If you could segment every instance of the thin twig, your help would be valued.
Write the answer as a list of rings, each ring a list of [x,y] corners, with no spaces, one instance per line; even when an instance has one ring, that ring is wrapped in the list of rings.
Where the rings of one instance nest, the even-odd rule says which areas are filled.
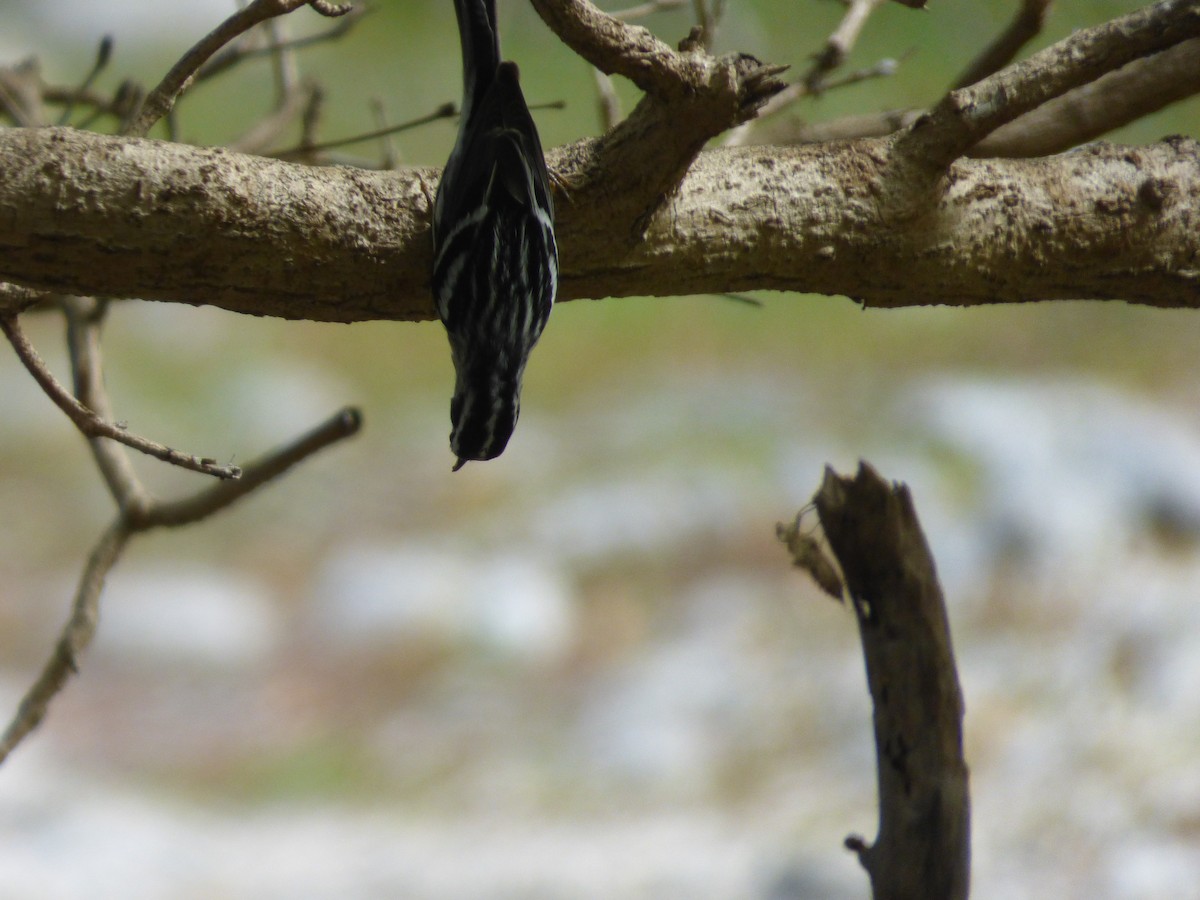
[[[348,407],[314,430],[247,467],[244,480],[220,482],[211,489],[184,500],[163,503],[148,501],[144,508],[124,507],[94,547],[84,568],[70,613],[53,651],[40,674],[23,698],[13,718],[0,740],[0,765],[4,762],[15,747],[43,721],[51,701],[61,690],[70,676],[78,671],[78,662],[94,636],[99,616],[99,602],[105,580],[130,538],[135,534],[155,528],[185,525],[210,516],[281,474],[299,462],[326,447],[357,432],[361,426],[361,414],[356,410]]]
[[[46,394],[71,420],[87,438],[105,437],[146,454],[183,468],[224,479],[237,479],[241,470],[235,466],[219,466],[214,461],[182,453],[166,446],[131,433],[125,429],[102,418],[78,400],[57,381],[23,332],[15,316],[0,317],[0,328],[8,339],[19,359]]]
[[[46,123],[43,106],[44,85],[41,75],[40,64],[36,58],[30,58],[10,67],[0,67],[0,109],[6,112],[15,124],[20,127],[37,127]]]
[[[813,65],[802,81],[811,93],[820,93],[829,73],[841,66],[857,42],[870,15],[882,4],[884,0],[851,0],[846,12],[835,30],[827,39],[824,47],[815,57]]]
[[[822,50],[814,56],[814,62],[805,76],[769,99],[762,107],[755,119],[732,129],[726,136],[722,144],[732,147],[750,143],[750,136],[759,122],[778,114],[804,97],[815,96],[830,90],[871,78],[891,76],[900,64],[894,59],[885,59],[868,68],[862,69],[836,80],[829,77],[834,70],[841,66],[857,42],[869,16],[882,4],[884,0],[850,0],[847,10],[834,32],[828,37]]]
[[[283,105],[299,85],[299,70],[294,52],[287,46],[288,42],[284,32],[285,24],[283,20],[276,18],[267,21],[264,25],[267,35],[267,45],[275,78],[277,107]]]
[[[457,115],[458,111],[454,103],[446,103],[428,114],[409,121],[344,138],[308,145],[302,145],[271,153],[272,157],[285,160],[304,157],[325,151],[390,135]],[[554,107],[554,104],[547,104],[539,108]],[[558,103],[557,108],[563,106]]]
[[[381,152],[380,167],[385,170],[391,170],[397,166],[400,158],[395,143],[392,139],[393,135],[389,133],[380,136],[379,140]],[[369,105],[372,118],[375,124],[376,130],[383,130],[387,128],[387,116],[384,101],[378,95],[370,98]]]
[[[620,121],[621,115],[620,101],[610,76],[593,67],[592,72],[597,95],[597,102],[601,123],[602,131],[608,131]]]
[[[185,525],[210,516],[281,474],[299,462],[324,448],[357,432],[361,426],[361,414],[356,410],[348,407],[306,435],[246,467],[246,477],[238,481],[224,481],[190,498],[166,503],[149,500],[141,507],[123,505],[116,519],[105,531],[91,553],[82,573],[70,614],[57,642],[41,673],[26,693],[0,741],[0,765],[9,756],[13,749],[43,721],[51,701],[62,689],[70,676],[78,671],[78,662],[94,636],[99,616],[99,601],[106,578],[132,535],[155,528]]]
[[[130,136],[145,136],[154,125],[170,111],[179,95],[187,88],[199,69],[214,53],[244,32],[273,17],[289,13],[307,4],[322,15],[334,17],[348,13],[351,8],[349,4],[337,5],[320,0],[255,0],[247,6],[231,16],[187,51],[147,97],[138,115],[126,131]]]
[[[801,99],[812,94],[805,81],[795,82],[767,101],[754,119],[730,130],[723,142],[724,146],[733,147],[756,143],[751,137],[760,123],[777,115]],[[823,82],[820,88],[821,94],[867,80],[893,76],[909,53],[899,59],[883,58],[872,66],[847,73],[837,78],[832,78]]]
[[[724,12],[724,0],[692,0],[698,25],[701,31],[701,43],[706,51],[711,51],[715,43],[717,31]]]
[[[613,17],[627,22],[646,17],[657,12],[676,9],[687,4],[691,0],[651,0],[636,6],[610,12]]]
[[[304,117],[319,89],[313,85],[300,85],[279,105],[277,109],[257,122],[241,135],[226,145],[231,149],[246,153],[259,153],[280,139],[281,135],[298,119]]]
[[[23,697],[13,718],[0,739],[0,763],[4,762],[16,746],[41,723],[53,698],[62,688],[70,676],[78,671],[78,660],[91,642],[98,620],[98,602],[108,573],[116,562],[131,533],[122,517],[118,516],[117,520],[107,528],[92,551],[84,568],[75,596],[70,615],[61,632],[58,642],[38,677]]]
[[[764,302],[757,298],[745,294],[730,292],[723,292],[713,295],[713,296],[740,304],[760,308],[764,307]]]
[[[1039,34],[1042,29],[1051,0],[1023,0],[1014,18],[1007,28],[986,48],[978,55],[954,83],[954,89],[966,87],[1000,70],[1010,63],[1027,43]]]
[[[100,331],[107,314],[108,302],[97,298],[62,294],[58,299],[67,324],[67,347],[71,366],[74,397],[99,418],[106,421],[116,421],[105,383]],[[125,511],[144,508],[152,502],[151,495],[142,483],[124,446],[114,441],[92,438],[88,442],[95,463],[118,508]]]
[[[111,35],[104,35],[99,45],[96,58],[91,69],[83,81],[68,99],[66,104],[58,120],[57,124],[61,126],[67,124],[79,98],[87,94],[96,79],[110,61],[113,47],[113,39]]]
[[[194,84],[210,79],[236,66],[246,60],[273,52],[274,47],[257,45],[251,46],[242,41],[225,48],[208,60],[196,73],[193,79]],[[288,40],[279,44],[279,49],[294,51],[318,44],[335,40],[344,36],[367,14],[373,11],[370,7],[360,4],[352,9],[326,30],[318,33]]]
[[[14,315],[42,302],[49,296],[47,292],[35,290],[7,282],[0,281],[0,304],[5,310],[4,315]]]
[[[311,431],[245,466],[238,480],[215,483],[193,496],[173,501],[157,502],[132,520],[132,526],[139,531],[155,527],[174,527],[186,525],[203,519],[221,510],[326,447],[355,434],[361,429],[362,417],[358,409],[348,406]]]

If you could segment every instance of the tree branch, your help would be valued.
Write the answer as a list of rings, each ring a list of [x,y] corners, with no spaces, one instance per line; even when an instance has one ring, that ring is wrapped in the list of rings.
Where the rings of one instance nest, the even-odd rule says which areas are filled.
[[[151,497],[135,484],[139,499],[135,504],[120,496],[118,516],[102,535],[84,567],[69,616],[41,673],[26,693],[0,741],[0,763],[4,762],[16,746],[42,722],[54,697],[61,691],[70,675],[78,671],[78,662],[93,639],[99,618],[99,603],[106,578],[132,536],[155,528],[184,526],[208,518],[326,447],[359,432],[362,417],[356,409],[344,409],[317,428],[247,466],[242,480],[219,482],[189,498],[162,502]]]
[[[1200,35],[1200,3],[1195,0],[1162,0],[1155,4],[1106,23],[1080,31],[1021,62],[968,87],[950,92],[928,115],[919,119],[897,144],[897,154],[912,166],[913,174],[918,170],[934,176],[993,131],[1071,90],[1091,82],[1131,62]]]
[[[826,41],[825,46],[815,57],[813,66],[803,79],[803,83],[810,94],[818,92],[830,72],[842,65],[856,43],[870,15],[882,4],[884,0],[850,0],[845,14],[835,30]]]
[[[132,520],[139,530],[155,527],[180,527],[202,520],[226,508],[252,491],[287,472],[291,468],[324,448],[354,435],[361,429],[362,415],[356,408],[345,408],[309,432],[245,466],[238,480],[213,484],[190,497],[171,501],[159,501]]]
[[[972,156],[1034,157],[1057,153],[1096,138],[1200,92],[1200,38],[1193,38],[1152,56],[1140,59],[1051,101],[993,132],[970,151]]]
[[[630,24],[600,10],[587,0],[532,0],[532,5],[552,32],[578,55],[604,73],[622,75],[648,95],[666,97],[679,95],[690,78],[687,73],[689,61],[685,55],[678,53],[643,27]]]
[[[1015,59],[1020,50],[1041,31],[1051,0],[1022,0],[1017,12],[1011,23],[989,46],[985,48],[958,78],[954,84],[955,89],[966,87],[999,71]]]
[[[947,615],[935,566],[907,486],[887,483],[864,462],[854,478],[840,477],[829,468],[814,501],[827,540],[840,566],[856,614],[873,705],[880,815],[879,834],[872,846],[856,835],[846,840],[869,874],[875,900],[907,900],[919,897],[940,900],[966,900],[969,886],[970,822],[967,767],[963,756],[963,701],[956,670]]]
[[[968,151],[968,157],[1036,157],[1059,153],[1099,137],[1200,92],[1200,38],[1193,38],[1156,54],[1140,59],[1048,102],[991,133]],[[762,131],[743,143],[769,143],[804,144],[887,136],[912,125],[923,113],[917,110],[893,110],[813,123],[795,123]]]
[[[23,698],[16,713],[0,739],[0,763],[6,760],[16,746],[41,723],[54,696],[62,689],[70,675],[78,671],[78,660],[91,641],[97,625],[99,613],[98,605],[105,579],[118,559],[131,534],[119,517],[103,534],[91,553],[81,576],[69,617],[62,630],[59,640],[40,674]]]
[[[703,152],[637,244],[613,225],[606,173],[589,141],[551,154],[552,168],[595,166],[595,175],[560,205],[557,224],[561,258],[560,298],[694,294],[772,289],[850,296],[874,306],[998,303],[1048,299],[1115,299],[1166,307],[1200,307],[1200,143],[1182,138],[1141,148],[1094,145],[1074,153],[1036,160],[960,160],[951,168],[948,191],[927,201],[915,219],[896,222],[886,200],[894,185],[888,139],[798,147],[750,147]],[[307,167],[207,148],[51,129],[0,131],[0,278],[35,289],[215,305],[232,311],[320,321],[431,320],[429,211],[438,172],[420,168],[392,173]],[[1149,229],[1155,240],[1129,240],[1129,234]],[[0,313],[11,312],[13,300],[0,295]]]
[[[231,16],[192,47],[171,69],[145,99],[138,114],[125,132],[133,136],[145,136],[156,123],[170,112],[177,98],[187,87],[200,68],[221,48],[249,29],[273,17],[286,14],[307,5],[324,16],[335,17],[350,13],[350,4],[335,5],[322,0],[255,0]]]
[[[104,437],[179,467],[225,479],[237,479],[242,472],[237,466],[220,466],[213,461],[186,454],[130,432],[120,426],[104,420],[96,413],[82,404],[56,380],[36,350],[28,340],[15,317],[0,317],[0,327],[22,363],[42,389],[87,438]]]

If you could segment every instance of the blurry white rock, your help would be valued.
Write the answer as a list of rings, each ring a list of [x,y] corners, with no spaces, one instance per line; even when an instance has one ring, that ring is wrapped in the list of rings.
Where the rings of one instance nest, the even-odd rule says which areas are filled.
[[[102,600],[101,623],[95,645],[96,652],[115,659],[171,663],[185,662],[223,668],[249,667],[267,660],[281,639],[282,620],[267,588],[254,580],[227,570],[195,565],[175,564],[140,567],[125,564],[114,569]]]
[[[212,396],[218,405],[215,413],[222,422],[229,422],[227,430],[237,435],[236,443],[253,455],[293,439],[297,434],[311,429],[345,405],[355,393],[328,369],[296,361],[284,362],[273,360],[268,363],[256,360],[245,368],[233,368],[228,373],[224,384],[213,387]]]
[[[552,548],[556,558],[593,564],[618,555],[653,553],[685,544],[698,536],[736,529],[745,522],[745,487],[726,471],[715,469],[682,470],[676,466],[668,469],[652,470],[570,488],[536,508],[530,527],[532,540],[540,546]]]
[[[900,415],[975,466],[980,500],[998,551],[1008,549],[1055,566],[1085,557],[1088,564],[1134,532],[1145,529],[1147,519],[1190,530],[1200,530],[1200,430],[1150,400],[1093,382],[1074,379],[964,379],[956,376],[953,380],[927,380],[897,409]]]
[[[311,626],[325,639],[350,649],[370,647],[376,649],[403,640],[431,640],[471,646],[532,662],[546,662],[562,656],[573,643],[577,627],[574,592],[565,575],[555,566],[530,556],[481,552],[468,546],[409,542],[394,546],[352,545],[338,550],[320,566],[314,581],[309,614]]]

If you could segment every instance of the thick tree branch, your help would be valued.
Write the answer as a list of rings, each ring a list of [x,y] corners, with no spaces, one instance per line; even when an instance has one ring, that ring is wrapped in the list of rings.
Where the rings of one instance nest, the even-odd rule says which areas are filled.
[[[641,240],[652,217],[672,194],[702,148],[713,137],[752,118],[767,100],[786,86],[776,77],[787,67],[767,65],[744,53],[713,58],[704,46],[705,30],[699,27],[674,51],[642,27],[627,24],[602,12],[586,0],[533,0],[533,4],[552,31],[603,74],[623,74],[644,91],[646,95],[628,118],[589,146],[588,158],[573,156],[558,176],[573,198],[581,192],[590,193],[592,218],[631,244]]]
[[[1095,144],[1071,154],[1036,160],[959,160],[950,171],[948,189],[901,224],[892,219],[885,200],[891,187],[890,141],[874,140],[802,147],[750,147],[704,152],[637,244],[605,217],[603,173],[560,205],[561,298],[695,294],[768,288],[850,296],[876,306],[1013,302],[1044,299],[1119,299],[1165,307],[1200,307],[1200,143],[1182,138],[1140,149]],[[44,290],[208,304],[243,313],[328,321],[432,319],[428,282],[430,264],[429,207],[438,174],[430,168],[390,173],[300,166],[216,149],[96,135],[66,129],[0,130],[0,280]],[[585,143],[551,155],[551,167],[594,165],[593,146]]]

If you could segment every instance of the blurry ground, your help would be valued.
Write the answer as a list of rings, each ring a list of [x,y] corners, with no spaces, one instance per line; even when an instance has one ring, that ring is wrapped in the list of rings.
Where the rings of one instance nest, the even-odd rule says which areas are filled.
[[[352,402],[364,408],[366,431],[202,527],[136,540],[110,581],[96,643],[41,730],[0,770],[0,896],[7,898],[748,898],[865,898],[867,880],[840,842],[849,831],[874,836],[874,764],[866,690],[852,617],[791,568],[773,530],[813,495],[826,462],[849,472],[861,457],[911,486],[944,580],[966,699],[974,811],[975,898],[1200,898],[1200,672],[1200,316],[1103,304],[863,313],[847,301],[766,294],[762,310],[714,298],[562,304],[531,363],[518,433],[503,458],[450,474],[448,403],[452,377],[443,333],[434,323],[320,327],[148,304],[120,304],[108,328],[109,380],[118,414],[136,430],[193,452],[244,462]],[[0,710],[12,710],[52,644],[86,551],[112,513],[83,445],[10,356],[0,352],[0,510],[9,524],[0,551]],[[27,324],[38,347],[63,374],[60,327],[49,317]],[[164,496],[195,488],[202,480],[150,464],[140,468]],[[727,39],[758,50],[754,19],[739,19]],[[1089,21],[1122,11],[1096,5]]]
[[[839,842],[849,832],[875,833],[873,763],[867,700],[852,616],[792,570],[772,531],[814,492],[826,461],[848,471],[860,456],[912,487],[945,583],[965,691],[975,818],[975,897],[1175,898],[1200,876],[1200,408],[1181,361],[1200,336],[1196,317],[1099,305],[1001,311],[862,313],[845,302],[773,297],[762,311],[713,299],[563,305],[534,361],[519,433],[503,459],[451,475],[445,442],[448,371],[437,326],[318,327],[237,319],[222,313],[128,304],[110,327],[113,390],[132,425],[202,453],[236,449],[241,460],[352,399],[364,403],[365,433],[204,527],[136,542],[110,582],[98,642],[44,727],[0,773],[0,883],[12,897],[865,897],[866,881]],[[5,465],[0,502],[18,521],[3,549],[2,696],[10,710],[50,644],[87,545],[107,514],[79,441],[5,357]],[[57,338],[48,319],[33,330],[46,351]],[[169,474],[162,491],[194,486],[195,476]]]

